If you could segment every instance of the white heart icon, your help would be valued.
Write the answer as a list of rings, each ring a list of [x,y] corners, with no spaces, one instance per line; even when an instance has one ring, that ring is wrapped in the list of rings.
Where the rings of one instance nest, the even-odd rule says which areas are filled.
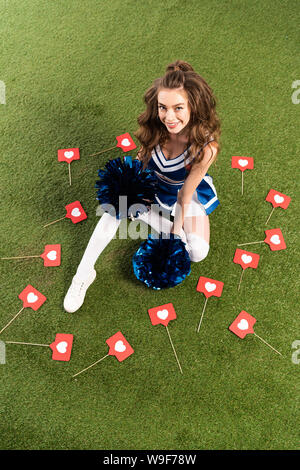
[[[241,319],[237,326],[240,330],[247,330],[249,326],[248,321],[245,319]]]
[[[75,217],[79,217],[81,214],[81,213],[78,207],[77,207],[73,209],[71,213],[71,215]]]
[[[165,320],[168,316],[169,313],[167,309],[163,309],[163,310],[157,312],[157,317],[160,319]]]
[[[47,257],[48,259],[54,261],[52,260],[56,260],[57,256],[57,252],[54,250],[50,251],[48,254],[47,252]]]
[[[241,257],[242,261],[246,264],[250,263],[252,261],[252,257],[249,255],[243,254]]]
[[[27,300],[29,303],[33,303],[37,301],[38,300],[38,296],[37,296],[32,292],[30,292],[27,296]]]
[[[239,165],[242,166],[242,167],[247,166],[248,162],[248,160],[243,159],[239,159],[238,162]]]
[[[216,284],[208,282],[206,282],[205,285],[205,289],[209,292],[211,292],[215,290],[216,288]]]
[[[281,243],[280,238],[276,233],[275,235],[273,235],[270,239],[270,240],[273,244],[277,245]]]
[[[74,152],[72,151],[65,151],[64,154],[64,156],[68,159],[72,158],[74,154]]]
[[[284,200],[284,198],[278,194],[277,193],[274,197],[275,202],[278,203],[282,203]]]
[[[129,142],[128,138],[126,138],[122,140],[121,145],[125,146],[129,146],[130,144],[130,140]]]
[[[126,347],[122,340],[118,340],[115,344],[115,348],[114,346],[115,351],[120,352],[124,352],[126,349]]]
[[[66,352],[68,344],[66,341],[63,341],[59,342],[56,346],[57,351],[62,354]]]

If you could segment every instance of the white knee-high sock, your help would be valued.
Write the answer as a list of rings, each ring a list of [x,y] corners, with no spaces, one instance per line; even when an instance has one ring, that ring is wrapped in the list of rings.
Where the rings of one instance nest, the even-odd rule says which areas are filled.
[[[93,232],[79,265],[77,269],[76,275],[81,279],[85,280],[93,270],[95,262],[96,262],[99,256],[104,249],[113,238],[120,224],[122,219],[118,219],[114,216],[110,215],[109,213],[105,212],[97,224]]]
[[[195,233],[187,233],[186,238],[187,236],[187,244],[186,248],[189,253],[189,254],[191,261],[196,262],[202,261],[208,254],[210,248],[209,243],[197,234]]]

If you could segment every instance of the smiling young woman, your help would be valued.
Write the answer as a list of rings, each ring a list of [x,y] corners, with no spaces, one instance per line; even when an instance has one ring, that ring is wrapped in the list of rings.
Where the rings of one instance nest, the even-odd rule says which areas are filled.
[[[138,118],[139,129],[134,133],[141,145],[137,157],[143,164],[144,170],[147,166],[157,176],[158,190],[155,196],[158,213],[151,207],[149,211],[139,215],[136,219],[152,226],[157,232],[174,233],[179,235],[184,242],[191,261],[197,262],[203,260],[209,252],[209,215],[218,206],[219,202],[212,178],[207,172],[220,150],[220,123],[216,111],[216,102],[211,89],[205,80],[186,62],[178,60],[166,67],[166,73],[161,77],[156,79],[144,95],[146,109]],[[115,235],[121,221],[105,211],[93,232],[64,301],[64,309],[69,312],[74,312],[80,308],[83,303],[87,289],[96,277],[94,265],[103,250]],[[160,215],[160,209],[165,212],[166,217]],[[174,218],[174,223],[169,219]]]
[[[161,207],[169,211],[174,218],[174,223],[170,231],[179,234],[182,238],[182,228],[189,241],[190,256],[193,261],[199,261],[207,255],[209,246],[209,215],[217,206],[219,202],[212,178],[207,172],[220,150],[219,140],[221,132],[219,119],[216,112],[216,102],[211,89],[203,77],[196,73],[189,63],[178,61],[168,66],[164,76],[155,80],[143,97],[147,108],[138,118],[139,128],[135,135],[142,144],[137,156],[143,163],[144,167],[154,170],[159,182],[159,189],[156,200]]]

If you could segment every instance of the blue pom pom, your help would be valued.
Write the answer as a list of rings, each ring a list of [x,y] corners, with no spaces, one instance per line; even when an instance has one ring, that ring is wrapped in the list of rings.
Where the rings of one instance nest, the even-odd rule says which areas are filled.
[[[133,257],[133,269],[136,276],[140,281],[144,282],[147,286],[157,290],[164,288],[173,287],[182,282],[191,272],[191,263],[189,255],[185,248],[185,245],[179,236],[172,233],[168,235],[161,233],[158,237],[150,234],[147,240],[142,243],[136,252]]]
[[[158,182],[154,172],[146,168],[144,171],[142,168],[142,162],[136,159],[132,160],[132,156],[124,156],[122,160],[120,157],[107,162],[104,170],[98,170],[98,175],[100,178],[95,185],[97,189],[97,199],[104,210],[114,215],[119,219],[127,217],[131,215],[136,218],[138,214],[146,211],[146,205],[149,205],[155,201],[154,197],[157,191],[158,186]],[[119,196],[127,196],[127,208],[126,210],[119,207]],[[130,210],[131,205],[137,205],[134,209],[133,214]],[[110,204],[110,208],[105,206]]]

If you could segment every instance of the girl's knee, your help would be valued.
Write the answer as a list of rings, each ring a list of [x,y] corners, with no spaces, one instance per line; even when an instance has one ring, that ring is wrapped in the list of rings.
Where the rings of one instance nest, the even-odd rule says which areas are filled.
[[[209,244],[202,238],[198,235],[194,233],[188,233],[187,236],[187,247],[191,261],[195,262],[199,262],[203,260],[208,255],[209,249]]]

